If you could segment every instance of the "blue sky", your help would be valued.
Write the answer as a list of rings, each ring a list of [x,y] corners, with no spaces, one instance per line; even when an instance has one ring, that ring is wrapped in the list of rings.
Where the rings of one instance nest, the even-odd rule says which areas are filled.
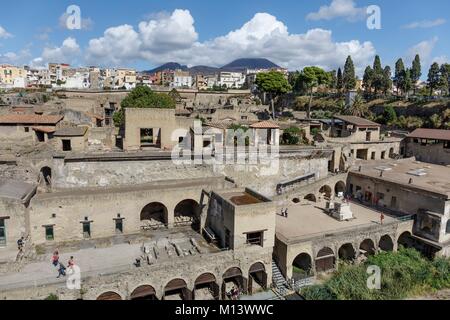
[[[315,1],[305,0],[234,0],[220,1],[188,0],[136,0],[120,1],[50,0],[32,1],[16,0],[2,2],[2,11],[9,14],[0,18],[0,63],[29,64],[39,67],[51,61],[62,60],[77,65],[97,64],[104,66],[119,66],[147,69],[168,61],[175,61],[191,65],[204,64],[220,66],[238,57],[266,57],[291,70],[314,64],[330,69],[343,65],[346,55],[352,54],[359,72],[372,61],[375,54],[380,54],[383,64],[393,65],[398,57],[403,57],[408,63],[416,52],[420,53],[427,68],[432,61],[449,62],[450,44],[448,37],[450,18],[450,2],[446,0],[319,0]],[[66,8],[73,4],[80,6],[83,28],[79,30],[68,30],[64,25]],[[365,8],[370,5],[378,5],[381,10],[381,30],[369,30],[366,26]]]

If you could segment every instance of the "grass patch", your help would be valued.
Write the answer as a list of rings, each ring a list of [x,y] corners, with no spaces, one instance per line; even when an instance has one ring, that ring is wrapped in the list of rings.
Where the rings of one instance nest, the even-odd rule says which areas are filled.
[[[401,299],[448,288],[450,288],[450,258],[437,258],[432,261],[426,259],[419,252],[414,249],[406,249],[402,248],[397,252],[383,252],[375,256],[370,256],[365,263],[360,265],[340,265],[339,270],[334,273],[331,277],[322,284],[305,288],[301,290],[301,294],[308,300],[394,300]],[[369,275],[366,272],[368,266],[375,265],[381,268],[381,290],[372,290],[367,287],[367,280]]]

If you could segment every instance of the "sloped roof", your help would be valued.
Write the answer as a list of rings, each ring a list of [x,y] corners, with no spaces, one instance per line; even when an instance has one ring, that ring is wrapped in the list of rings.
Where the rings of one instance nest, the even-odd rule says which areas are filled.
[[[279,129],[280,127],[276,123],[269,121],[261,121],[263,122],[258,122],[251,125],[250,124],[250,128],[261,129]]]
[[[31,124],[29,125],[36,124],[49,124],[55,125],[63,119],[63,116],[59,115],[47,115],[27,114],[9,114],[0,116],[0,124]]]
[[[0,198],[4,198],[18,200],[22,202],[28,201],[34,194],[37,186],[27,183],[20,181],[13,180],[9,179],[0,180]]]
[[[54,136],[59,137],[57,136],[70,137],[79,136],[83,136],[86,134],[87,128],[88,127],[66,127],[68,128],[63,128],[56,130]]]
[[[53,133],[55,132],[55,128],[53,127],[37,126],[31,128],[34,129],[32,130],[39,132],[49,133]]]
[[[354,116],[345,116],[339,115],[341,116],[335,116],[334,118],[338,119],[351,124],[361,127],[380,127],[381,125],[372,121],[360,117]]]
[[[414,131],[407,136],[410,138],[419,138],[426,139],[445,140],[449,140],[450,142],[450,130],[436,129],[427,129],[419,128]]]

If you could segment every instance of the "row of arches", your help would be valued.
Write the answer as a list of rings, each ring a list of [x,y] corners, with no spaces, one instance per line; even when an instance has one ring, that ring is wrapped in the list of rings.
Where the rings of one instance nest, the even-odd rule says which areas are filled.
[[[313,202],[317,202],[318,198],[319,197],[323,198],[328,199],[332,198],[334,194],[334,196],[345,195],[346,189],[346,183],[343,181],[339,181],[335,184],[334,188],[334,192],[333,194],[333,189],[331,186],[327,185],[323,185],[318,191],[318,193],[310,193],[304,196],[303,199],[305,201]],[[294,203],[299,203],[303,201],[298,197],[292,199],[293,204]]]
[[[183,226],[190,225],[194,226],[198,224],[200,219],[201,208],[198,202],[194,200],[190,199],[186,199],[181,201],[175,206],[174,213],[174,226]],[[140,221],[146,221],[150,226],[155,228],[167,226],[169,222],[169,216],[167,207],[163,204],[159,202],[153,202],[148,204],[141,210],[140,217]]]
[[[334,269],[336,265],[336,258],[342,261],[351,262],[358,258],[358,255],[362,255],[366,257],[376,254],[377,250],[388,251],[394,251],[394,243],[390,235],[383,235],[380,239],[377,247],[372,239],[364,239],[359,245],[358,250],[355,250],[354,244],[350,243],[342,244],[337,251],[337,256],[331,247],[325,247],[319,250],[314,260],[315,264],[315,271],[318,273],[325,272]],[[313,261],[311,256],[307,253],[303,252],[296,256],[292,263],[294,279],[302,277],[306,274],[308,275],[313,273]],[[410,232],[405,232],[398,238],[397,242],[398,246],[411,247],[413,246],[413,239]]]
[[[184,279],[178,278],[169,281],[164,287],[162,300],[223,300],[232,298],[227,293],[231,292],[231,288],[239,288],[240,292],[251,294],[259,288],[267,289],[267,275],[264,264],[260,262],[255,262],[249,269],[247,278],[239,267],[232,267],[228,269],[223,273],[220,283],[216,276],[212,273],[207,272],[202,274],[195,279],[193,288],[189,288],[187,283]],[[155,288],[147,284],[143,284],[133,289],[129,297],[130,300],[158,300],[157,294]],[[112,291],[106,291],[98,296],[96,300],[122,300],[123,298],[118,292]]]

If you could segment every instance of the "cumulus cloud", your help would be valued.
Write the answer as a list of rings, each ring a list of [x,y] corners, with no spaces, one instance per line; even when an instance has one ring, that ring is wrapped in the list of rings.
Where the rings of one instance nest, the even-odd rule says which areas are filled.
[[[36,58],[31,61],[31,65],[38,68],[43,67],[50,62],[61,63],[68,63],[75,64],[76,60],[81,53],[81,50],[75,38],[69,37],[62,42],[61,46],[47,47],[44,48],[41,56]]]
[[[317,12],[313,12],[308,14],[306,18],[309,20],[317,21],[320,20],[330,20],[338,18],[342,18],[348,21],[356,21],[364,18],[366,14],[366,8],[358,8],[353,0],[333,0],[329,5],[321,6]]]
[[[145,22],[140,22],[138,30],[129,25],[124,25],[107,29],[102,37],[90,41],[87,50],[87,60],[91,63],[117,65],[128,63],[132,60],[145,60],[152,64],[158,64],[170,61],[175,61],[190,65],[204,65],[221,66],[235,59],[245,57],[265,57],[284,67],[291,69],[299,69],[308,65],[318,65],[328,69],[334,68],[343,64],[347,56],[351,54],[359,73],[372,61],[376,51],[372,43],[353,40],[342,42],[333,42],[332,31],[322,29],[312,29],[303,34],[295,34],[289,33],[287,26],[272,15],[265,13],[257,13],[254,17],[239,28],[226,34],[204,42],[198,41],[198,35],[195,30],[193,16],[186,10],[176,10],[170,15],[162,15]]]
[[[11,38],[12,36],[12,34],[8,33],[1,25],[0,27],[0,39],[4,39]]]
[[[446,20],[441,18],[433,20],[426,20],[413,22],[409,24],[403,26],[404,29],[408,29],[427,28],[431,28],[442,25],[446,23]]]
[[[422,41],[408,49],[407,55],[408,61],[412,61],[417,53],[420,55],[422,61],[426,64],[430,62],[431,56],[434,49],[438,41],[438,37],[434,37],[430,39]]]
[[[2,63],[16,65],[26,64],[32,56],[29,50],[28,49],[24,49],[18,52],[7,52],[3,54],[0,54],[0,63]]]

